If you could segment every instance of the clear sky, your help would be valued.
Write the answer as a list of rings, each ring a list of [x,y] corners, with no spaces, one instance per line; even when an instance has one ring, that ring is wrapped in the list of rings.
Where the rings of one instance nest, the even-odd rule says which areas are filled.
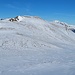
[[[10,17],[14,17],[18,15],[26,15],[39,16],[46,20],[53,21],[54,20],[58,20],[66,22],[70,24],[75,24],[75,0],[0,0],[0,18],[4,18],[8,17],[6,18]]]

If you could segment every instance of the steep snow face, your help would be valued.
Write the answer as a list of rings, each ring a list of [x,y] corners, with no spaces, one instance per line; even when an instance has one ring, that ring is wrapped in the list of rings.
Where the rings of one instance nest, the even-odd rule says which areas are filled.
[[[48,22],[38,17],[34,16],[18,16],[18,21],[14,21],[12,22],[8,20],[10,19],[0,20],[0,75],[33,75],[75,75],[75,34],[73,30],[71,29],[75,29],[75,26],[62,25],[61,23],[55,22]]]

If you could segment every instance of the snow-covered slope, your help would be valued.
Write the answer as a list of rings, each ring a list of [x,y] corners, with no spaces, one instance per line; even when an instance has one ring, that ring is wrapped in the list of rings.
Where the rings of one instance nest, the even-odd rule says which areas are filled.
[[[36,16],[17,16],[17,17],[10,19],[0,20],[0,75],[75,75],[75,26],[71,26],[65,23],[57,21],[52,22],[48,22]]]

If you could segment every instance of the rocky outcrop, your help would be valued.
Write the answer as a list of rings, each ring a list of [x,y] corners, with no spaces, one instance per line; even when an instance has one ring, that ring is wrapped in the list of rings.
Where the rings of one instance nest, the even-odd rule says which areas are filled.
[[[15,21],[19,21],[23,18],[19,16],[17,16],[14,18],[9,19],[9,21],[14,22]]]

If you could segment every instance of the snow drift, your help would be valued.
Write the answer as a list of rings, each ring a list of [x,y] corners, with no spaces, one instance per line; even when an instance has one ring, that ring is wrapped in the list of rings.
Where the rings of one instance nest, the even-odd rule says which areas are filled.
[[[34,75],[75,75],[75,26],[68,25],[68,24],[63,22],[57,21],[49,22],[40,18],[36,16],[16,16],[18,17],[8,19],[0,20],[0,75]]]

